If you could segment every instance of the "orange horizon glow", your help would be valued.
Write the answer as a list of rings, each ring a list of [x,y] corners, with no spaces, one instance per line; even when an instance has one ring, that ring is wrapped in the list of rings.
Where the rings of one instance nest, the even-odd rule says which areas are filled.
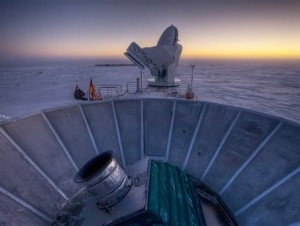
[[[155,46],[160,36],[165,29],[172,24],[178,28],[179,40],[183,48],[181,59],[267,59],[300,59],[300,3],[293,3],[281,1],[276,1],[271,4],[258,1],[243,1],[220,4],[220,2],[213,0],[209,3],[205,1],[187,1],[174,5],[173,1],[167,0],[162,3],[158,1],[153,2],[126,0],[125,2],[121,1],[117,4],[96,2],[92,4],[85,4],[55,3],[49,0],[47,4],[29,4],[0,3],[1,34],[0,47],[0,59],[6,59],[38,57],[47,58],[113,58],[125,59],[124,53],[131,42],[134,41],[142,47]]]
[[[193,38],[183,32],[182,36],[186,36],[179,42],[183,46],[183,50],[181,56],[182,59],[204,59],[202,58],[211,59],[300,59],[300,44],[297,40],[286,37],[277,38],[277,39],[253,37],[249,37],[245,39],[239,37],[231,39],[225,36],[222,40],[203,38],[197,39],[197,36],[201,37],[201,35],[193,34]],[[27,56],[40,57],[56,57],[61,58],[65,57],[76,58],[123,58],[125,52],[131,41],[127,40],[102,40],[102,42],[95,40],[90,41],[87,39],[83,38],[79,40],[68,40],[62,39],[55,43],[50,42],[32,43],[15,49],[15,51],[10,51],[15,55],[23,57]],[[152,46],[156,45],[156,39],[151,40],[145,39],[137,42],[141,47]]]
[[[249,51],[250,50],[229,49],[231,50],[225,50],[221,52],[222,51],[205,50],[197,52],[193,51],[188,52],[188,50],[182,54],[182,58],[190,59],[193,58],[201,58],[222,59],[300,59],[300,51],[281,50],[277,50],[269,51],[259,49],[257,50],[254,49]]]
[[[289,44],[284,44],[284,41],[276,43],[269,42],[256,39],[252,41],[251,40],[243,41],[233,40],[236,42],[223,42],[200,40],[197,44],[193,39],[193,42],[187,39],[180,42],[183,46],[183,50],[181,56],[184,59],[195,59],[199,58],[201,59],[205,58],[210,59],[300,59],[300,44],[289,42]],[[114,45],[114,43],[84,42],[84,40],[80,42],[71,42],[69,41],[67,46],[62,39],[60,43],[49,43],[45,45],[45,43],[35,43],[31,45],[28,45],[24,48],[20,48],[10,52],[14,55],[24,57],[28,56],[39,57],[56,57],[61,58],[65,57],[76,58],[122,58],[130,42],[124,41],[121,43],[116,43],[119,45]],[[149,44],[151,42],[148,42],[149,46],[157,44],[155,43]],[[138,43],[143,47],[145,45]]]
[[[213,49],[201,49],[197,50],[184,48],[181,55],[181,59],[300,59],[300,50],[290,49],[285,50],[277,49],[234,49],[229,46],[221,50]],[[54,51],[35,51],[30,53],[31,56],[37,57],[41,57],[74,58],[123,58],[126,48],[122,49],[109,49],[93,48],[95,49],[80,50],[72,51],[72,52],[65,50],[56,51],[52,49]],[[19,56],[25,56],[25,53],[20,53]]]

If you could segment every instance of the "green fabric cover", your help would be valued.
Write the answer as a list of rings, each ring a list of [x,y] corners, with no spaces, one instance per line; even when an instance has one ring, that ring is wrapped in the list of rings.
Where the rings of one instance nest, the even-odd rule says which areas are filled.
[[[175,167],[163,162],[151,161],[149,169],[148,194],[146,208],[140,213],[126,219],[119,223],[112,225],[133,226],[199,226],[206,225],[202,211],[200,200],[200,198],[191,180],[190,176]]]
[[[177,168],[166,163],[151,161],[150,170],[147,210],[160,219],[161,223],[160,225],[181,226],[187,225],[191,226],[206,225],[202,211],[200,199],[190,178],[188,175]]]

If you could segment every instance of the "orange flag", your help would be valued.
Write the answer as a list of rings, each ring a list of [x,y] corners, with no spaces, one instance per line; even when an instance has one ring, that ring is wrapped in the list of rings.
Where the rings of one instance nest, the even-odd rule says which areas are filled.
[[[92,78],[91,78],[89,86],[89,90],[88,88],[89,92],[89,95],[91,100],[96,100],[97,99],[97,95],[96,90],[93,84]]]

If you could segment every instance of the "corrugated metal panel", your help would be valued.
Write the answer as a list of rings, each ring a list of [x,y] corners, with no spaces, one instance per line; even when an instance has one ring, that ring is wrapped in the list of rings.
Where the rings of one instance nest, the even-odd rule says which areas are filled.
[[[199,197],[188,175],[178,169],[178,168],[165,163],[153,161],[152,160],[150,168],[149,189],[147,210],[158,216],[161,221],[162,225],[190,225],[192,226],[205,225],[205,221],[203,215]]]

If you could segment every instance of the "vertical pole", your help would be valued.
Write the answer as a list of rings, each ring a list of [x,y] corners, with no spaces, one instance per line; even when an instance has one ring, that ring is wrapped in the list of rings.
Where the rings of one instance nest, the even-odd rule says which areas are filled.
[[[141,79],[140,77],[141,81],[141,86],[140,91],[142,94],[143,90],[143,78],[142,80],[143,75],[143,71],[141,69]]]
[[[137,78],[137,88],[136,92],[138,93],[140,90],[140,78]]]
[[[196,65],[191,64],[190,66],[192,70],[191,84],[191,88],[193,88],[193,73],[195,66]]]

